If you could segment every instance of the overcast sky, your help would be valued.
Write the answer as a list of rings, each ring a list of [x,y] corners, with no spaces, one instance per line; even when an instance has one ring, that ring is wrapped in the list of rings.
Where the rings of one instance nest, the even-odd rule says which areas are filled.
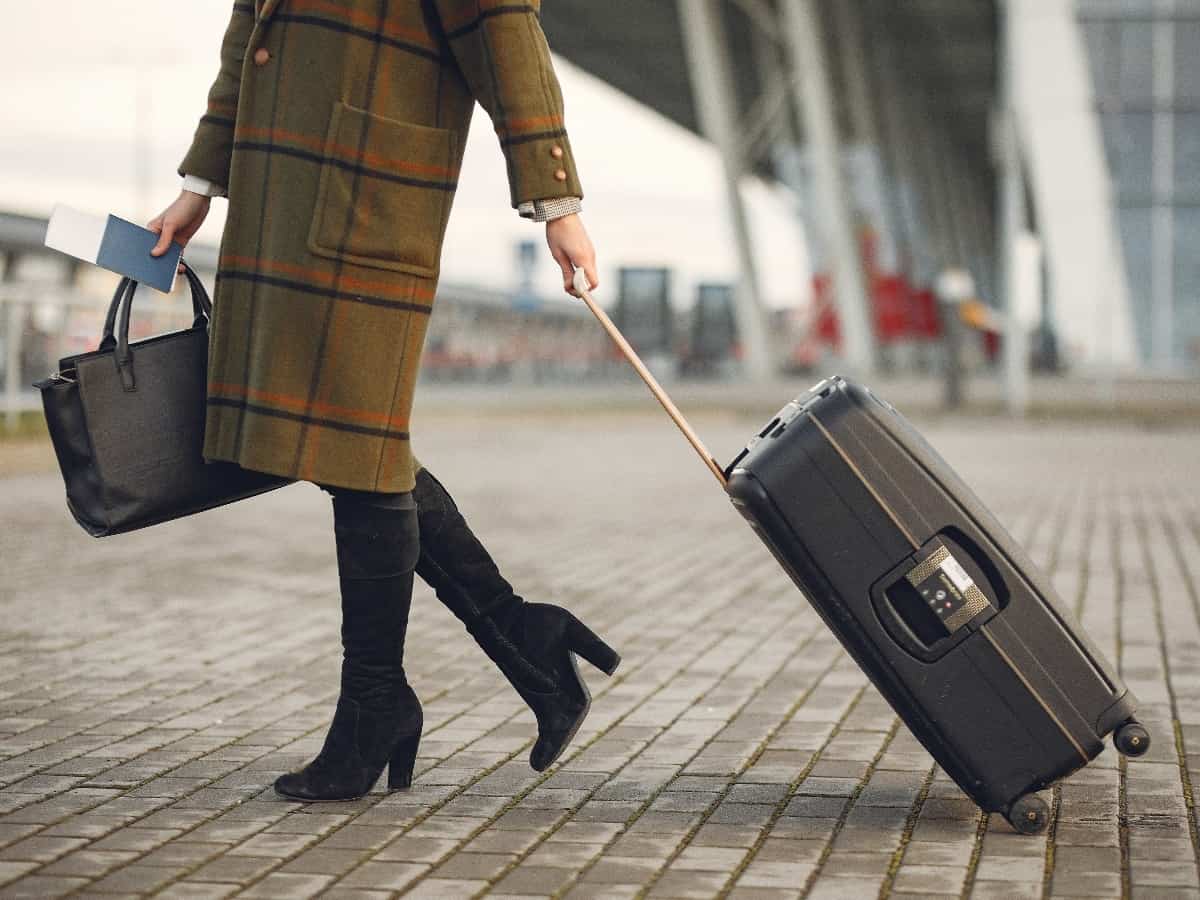
[[[176,168],[188,146],[218,64],[219,45],[230,9],[229,0],[190,0],[184,4],[126,0],[61,0],[55,3],[6,3],[0,48],[0,208],[45,216],[56,201],[145,223],[173,199],[180,187]],[[584,219],[596,245],[606,287],[612,289],[617,265],[668,265],[676,270],[676,302],[690,302],[696,281],[732,279],[737,265],[724,208],[720,163],[710,146],[558,58],[557,65],[566,103],[567,123],[585,192]],[[477,108],[443,254],[443,279],[508,287],[514,279],[516,240],[542,238],[543,228],[520,219],[510,207],[503,159],[484,111]],[[773,192],[751,180],[746,186],[763,285],[772,306],[792,303],[806,294],[803,237],[792,213]],[[217,199],[197,240],[219,241],[227,201]],[[546,251],[539,268],[539,287],[558,291],[557,268]]]

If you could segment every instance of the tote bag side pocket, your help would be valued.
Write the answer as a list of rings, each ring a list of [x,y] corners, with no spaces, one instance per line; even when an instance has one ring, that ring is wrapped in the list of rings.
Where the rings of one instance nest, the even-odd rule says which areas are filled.
[[[77,381],[60,374],[34,384],[40,390],[47,426],[65,485],[68,508],[78,523],[92,536],[103,536],[109,529],[103,495],[102,480],[96,466],[96,462]]]

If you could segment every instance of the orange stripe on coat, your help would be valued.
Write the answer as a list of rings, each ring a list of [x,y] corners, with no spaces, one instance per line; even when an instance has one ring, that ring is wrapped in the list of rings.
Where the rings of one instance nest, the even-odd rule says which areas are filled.
[[[360,409],[351,408],[323,402],[308,403],[307,399],[292,395],[263,391],[249,386],[215,382],[208,382],[208,391],[212,393],[260,402],[301,413],[312,412],[384,426],[401,431],[408,431],[408,423],[407,419]]]
[[[335,280],[333,273],[286,262],[253,257],[225,254],[220,257],[220,266],[250,270],[257,269],[292,275],[325,286],[332,286]],[[422,283],[410,291],[392,280],[376,281],[354,277],[344,273],[336,278],[337,283],[349,292],[360,291],[389,299],[402,300],[412,299],[432,303],[435,295],[434,289]]]
[[[264,140],[271,142],[288,142],[301,145],[317,152],[331,152],[346,160],[355,160],[372,165],[383,170],[396,169],[403,171],[451,179],[457,178],[458,169],[429,165],[367,152],[360,153],[357,148],[335,143],[326,146],[321,138],[302,134],[278,128],[259,128],[247,126],[241,126],[235,130],[235,141],[246,138]]]

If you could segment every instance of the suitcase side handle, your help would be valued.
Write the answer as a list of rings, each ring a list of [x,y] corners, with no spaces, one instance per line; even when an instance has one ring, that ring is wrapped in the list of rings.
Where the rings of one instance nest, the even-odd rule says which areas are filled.
[[[591,295],[587,276],[583,268],[575,269],[573,284],[587,306],[689,442],[724,489],[728,486],[723,470],[684,417],[623,335]]]

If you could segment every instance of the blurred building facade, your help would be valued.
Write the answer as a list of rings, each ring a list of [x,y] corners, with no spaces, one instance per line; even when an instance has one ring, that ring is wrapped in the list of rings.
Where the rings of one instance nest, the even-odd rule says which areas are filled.
[[[659,373],[725,377],[837,367],[852,374],[994,368],[1020,407],[1031,367],[1112,373],[1200,375],[1200,0],[609,0],[554,0],[541,14],[554,51],[663,115],[714,142],[724,164],[723,184],[696,187],[724,192],[741,265],[736,284],[701,286],[691,309],[672,309],[666,299],[672,272],[653,268],[622,269],[614,313]],[[520,275],[508,292],[443,283],[429,335],[423,378],[442,381],[529,382],[607,377],[624,370],[581,304],[533,295],[530,275],[537,244],[517,247]],[[0,366],[8,407],[37,405],[28,388],[58,356],[94,347],[115,276],[44,250],[45,220],[0,213]],[[770,181],[792,202],[815,266],[813,285],[798,290],[794,309],[770,311],[760,302],[751,225],[741,199],[747,178]],[[147,291],[140,297],[133,332],[145,334],[187,324],[186,305]],[[216,269],[216,248],[192,245],[187,257],[211,285]],[[973,296],[948,296],[938,285],[970,282]]]
[[[612,0],[559,0],[543,9],[543,22],[555,52],[714,143],[724,159],[729,213],[742,261],[736,317],[751,371],[788,363],[773,357],[751,249],[754,236],[739,195],[743,178],[759,177],[790,188],[816,267],[811,331],[819,344],[833,347],[852,371],[928,364],[930,343],[943,343],[946,316],[956,314],[935,295],[939,276],[948,271],[969,273],[989,313],[961,317],[986,325],[985,345],[1015,382],[1033,361],[1093,371],[1200,373],[1200,279],[1194,252],[1200,227],[1196,180],[1200,171],[1200,0]]]
[[[1200,358],[1200,4],[1189,2],[1112,2],[1108,0],[1079,0],[1078,12],[1086,43],[1096,103],[1115,192],[1121,241],[1127,268],[1138,349],[1142,359],[1159,368],[1194,366]]]

